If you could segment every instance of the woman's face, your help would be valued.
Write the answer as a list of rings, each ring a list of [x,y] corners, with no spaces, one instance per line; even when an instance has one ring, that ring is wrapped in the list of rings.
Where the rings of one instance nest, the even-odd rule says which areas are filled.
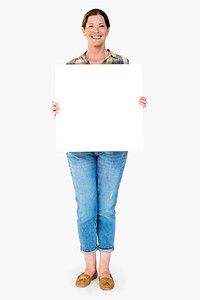
[[[83,32],[85,37],[87,38],[88,44],[88,45],[93,46],[100,46],[104,44],[107,36],[109,32],[109,30],[107,27],[103,16],[99,15],[95,15],[93,16],[89,16],[86,25],[85,30],[83,27],[82,30]]]

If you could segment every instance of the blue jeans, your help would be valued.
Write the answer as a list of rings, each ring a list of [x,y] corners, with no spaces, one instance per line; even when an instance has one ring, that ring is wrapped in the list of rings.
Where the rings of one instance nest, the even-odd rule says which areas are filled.
[[[92,253],[98,249],[102,252],[110,252],[114,250],[115,224],[115,208],[117,201],[118,191],[123,173],[127,158],[128,151],[116,151],[114,152],[67,152],[67,156],[74,187],[77,204],[77,221],[80,244],[80,249],[85,253]]]

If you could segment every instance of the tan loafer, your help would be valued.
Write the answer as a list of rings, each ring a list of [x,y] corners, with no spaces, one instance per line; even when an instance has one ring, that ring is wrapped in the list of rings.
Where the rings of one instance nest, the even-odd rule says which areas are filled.
[[[85,273],[80,274],[77,278],[76,281],[76,286],[79,287],[84,287],[88,286],[91,282],[93,280],[96,278],[97,278],[98,274],[97,276],[97,272],[92,276],[91,276]]]
[[[111,274],[110,273],[110,277],[105,277],[99,278],[99,285],[102,290],[109,290],[113,289],[115,284],[114,281],[114,280]]]

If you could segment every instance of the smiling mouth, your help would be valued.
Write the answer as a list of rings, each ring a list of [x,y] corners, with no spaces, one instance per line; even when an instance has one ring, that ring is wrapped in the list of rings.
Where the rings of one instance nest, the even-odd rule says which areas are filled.
[[[102,36],[92,36],[90,37],[96,40],[100,39]]]

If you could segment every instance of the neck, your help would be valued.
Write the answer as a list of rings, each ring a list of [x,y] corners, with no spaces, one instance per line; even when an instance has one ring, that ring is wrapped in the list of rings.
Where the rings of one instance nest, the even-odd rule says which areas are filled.
[[[88,51],[87,51],[86,55],[88,59],[93,60],[105,59],[107,55],[107,53],[108,53],[106,48],[104,47],[106,46],[104,46],[100,48],[98,47],[88,47]]]

